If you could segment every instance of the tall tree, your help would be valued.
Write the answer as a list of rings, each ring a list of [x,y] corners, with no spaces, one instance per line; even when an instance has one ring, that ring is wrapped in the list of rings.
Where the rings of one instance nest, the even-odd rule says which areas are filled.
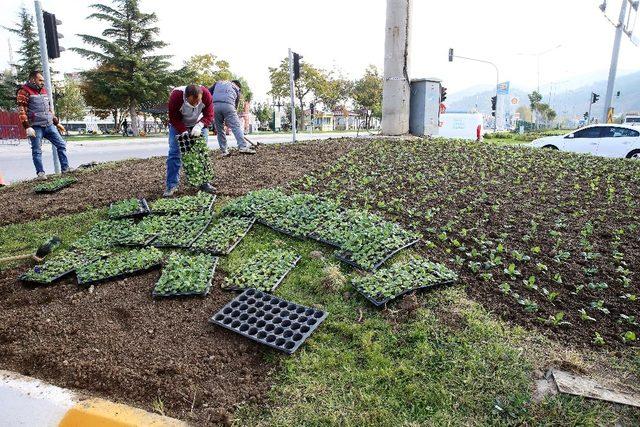
[[[338,73],[334,71],[326,74],[326,78],[322,85],[319,88],[318,99],[331,111],[336,110],[338,106],[343,104],[350,99],[354,84],[353,82],[345,78]]]
[[[56,113],[57,115],[63,123],[70,120],[80,120],[84,118],[86,105],[82,93],[80,86],[76,80],[67,76],[66,76],[61,86],[57,90],[58,98],[56,104]]]
[[[16,106],[16,81],[11,69],[7,69],[0,73],[0,110],[4,110],[6,111],[14,109]]]
[[[11,28],[5,27],[5,29],[19,37],[20,41],[20,47],[17,52],[19,56],[18,62],[11,65],[15,67],[17,72],[17,81],[22,82],[26,81],[31,71],[36,70],[41,68],[41,62],[39,46],[39,42],[32,15],[22,6],[19,12],[19,21]]]
[[[370,65],[365,71],[363,77],[356,81],[354,85],[352,95],[357,107],[371,111],[371,116],[381,118],[382,114],[383,79],[378,69],[374,65]],[[368,114],[366,126],[369,127],[370,116]]]
[[[126,101],[120,97],[114,89],[117,84],[113,81],[114,73],[109,73],[109,67],[105,65],[101,65],[93,69],[83,72],[80,86],[85,102],[96,116],[105,119],[112,115],[117,132],[120,128],[120,124],[124,117],[127,107]]]
[[[274,110],[269,104],[265,103],[259,103],[252,108],[252,112],[260,123],[262,125],[268,125],[271,121],[273,116]]]
[[[134,134],[139,134],[137,112],[139,107],[155,103],[167,97],[167,93],[172,83],[173,74],[168,71],[169,64],[168,60],[169,56],[153,54],[155,50],[167,45],[156,38],[160,29],[153,25],[157,20],[156,13],[145,13],[140,10],[139,0],[112,0],[113,7],[105,4],[94,4],[89,6],[96,11],[87,18],[104,22],[109,26],[101,33],[102,37],[80,34],[82,41],[94,48],[72,48],[84,57],[95,60],[101,65],[105,66],[102,77],[111,82],[114,96],[126,101],[130,117],[131,128]]]
[[[322,86],[326,83],[327,77],[325,73],[309,64],[302,62],[300,77],[295,83],[294,97],[299,103],[300,110],[304,112],[305,103],[305,99],[310,95],[317,97],[322,90]],[[290,95],[289,68],[289,59],[283,59],[278,67],[269,67],[271,87],[270,95],[277,99],[287,99]],[[299,129],[304,129],[304,114],[296,115]]]
[[[535,124],[536,115],[536,111],[538,111],[539,105],[542,99],[542,95],[538,92],[537,91],[533,91],[532,93],[528,95],[531,110],[532,114],[532,118]]]

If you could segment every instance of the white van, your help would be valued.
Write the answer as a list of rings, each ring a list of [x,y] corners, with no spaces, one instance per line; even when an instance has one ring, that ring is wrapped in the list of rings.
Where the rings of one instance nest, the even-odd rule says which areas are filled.
[[[640,126],[640,115],[628,115],[625,117],[624,124],[634,126]]]
[[[438,136],[448,138],[457,138],[471,140],[480,140],[484,132],[483,124],[484,122],[483,115],[479,113],[453,112],[448,112],[440,114],[440,128],[439,126]]]

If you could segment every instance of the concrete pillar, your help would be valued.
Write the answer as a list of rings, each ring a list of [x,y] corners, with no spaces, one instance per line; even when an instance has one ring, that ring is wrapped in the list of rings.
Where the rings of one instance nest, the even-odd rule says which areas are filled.
[[[409,66],[409,52],[411,13],[412,0],[387,0],[384,73],[383,106],[382,133],[386,135],[402,135],[409,133],[410,93]]]

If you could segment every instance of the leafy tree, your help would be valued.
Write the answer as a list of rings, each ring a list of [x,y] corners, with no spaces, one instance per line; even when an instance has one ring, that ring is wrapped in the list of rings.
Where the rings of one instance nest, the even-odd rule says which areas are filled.
[[[252,112],[260,123],[262,125],[269,124],[272,119],[274,111],[267,103],[259,103],[252,108]]]
[[[333,111],[350,99],[352,90],[354,85],[352,81],[346,79],[340,75],[334,72],[332,72],[327,74],[325,79],[319,87],[317,95],[318,99],[331,111]]]
[[[529,100],[530,102],[530,106],[532,113],[532,117],[535,123],[536,114],[535,113],[538,109],[539,104],[542,99],[542,95],[538,92],[537,91],[533,91],[532,93],[528,95]]]
[[[83,34],[79,35],[85,44],[89,45],[93,48],[73,48],[73,50],[85,57],[97,61],[99,65],[103,66],[100,77],[113,84],[113,95],[126,101],[132,132],[137,135],[139,131],[137,119],[137,109],[146,105],[156,104],[168,96],[168,92],[174,81],[174,74],[169,71],[169,56],[153,54],[155,50],[163,47],[167,44],[156,39],[160,29],[153,25],[157,20],[156,13],[145,13],[140,10],[139,0],[112,0],[113,7],[105,4],[94,4],[89,6],[96,11],[87,18],[105,22],[108,26],[102,33],[102,37]]]
[[[100,66],[82,73],[82,79],[80,83],[80,88],[86,104],[91,107],[92,113],[101,118],[105,119],[112,115],[116,128],[118,132],[120,128],[120,124],[124,118],[127,108],[126,100],[119,96],[116,90],[115,73],[110,73],[110,67],[106,65],[100,65]]]
[[[301,74],[299,79],[295,82],[294,95],[298,102],[300,110],[304,112],[305,100],[310,94],[318,97],[322,90],[323,85],[326,84],[327,77],[325,73],[309,64],[301,62]],[[269,67],[271,87],[270,95],[277,99],[287,99],[290,95],[289,68],[289,59],[283,59],[278,67]],[[304,129],[304,114],[296,114],[298,127]]]
[[[65,77],[63,84],[57,91],[59,97],[57,101],[55,110],[57,115],[63,122],[71,120],[80,120],[84,118],[86,106],[80,86],[75,79],[69,77]]]
[[[23,5],[19,12],[19,22],[16,23],[13,28],[3,27],[8,31],[18,36],[20,40],[20,47],[17,52],[20,58],[17,64],[10,64],[15,67],[17,72],[17,82],[26,82],[31,71],[41,68],[41,62],[39,46],[39,41],[32,16]]]
[[[374,65],[370,65],[365,71],[363,77],[355,82],[353,89],[352,95],[357,107],[371,111],[371,116],[381,118],[382,114],[383,79],[378,69]],[[369,127],[370,117],[367,117],[367,121],[366,126]]]
[[[530,108],[526,106],[522,105],[515,111],[520,114],[520,119],[527,122],[530,122],[532,118],[532,114]]]

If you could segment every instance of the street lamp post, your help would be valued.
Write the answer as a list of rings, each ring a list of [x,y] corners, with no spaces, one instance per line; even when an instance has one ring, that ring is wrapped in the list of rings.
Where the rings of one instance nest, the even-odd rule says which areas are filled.
[[[449,49],[449,62],[453,62],[453,58],[455,58],[484,63],[493,66],[496,72],[496,99],[498,99],[499,73],[498,67],[495,63],[485,60],[455,55],[453,53],[453,49]],[[498,116],[497,111],[497,106],[496,108],[496,113],[494,123],[494,131],[497,131]]]
[[[527,56],[535,56],[537,60],[537,92],[540,93],[540,77],[541,61],[541,57],[548,53],[549,53],[563,46],[560,43],[559,45],[541,52],[535,53],[525,54],[527,53],[519,53],[516,55]]]

